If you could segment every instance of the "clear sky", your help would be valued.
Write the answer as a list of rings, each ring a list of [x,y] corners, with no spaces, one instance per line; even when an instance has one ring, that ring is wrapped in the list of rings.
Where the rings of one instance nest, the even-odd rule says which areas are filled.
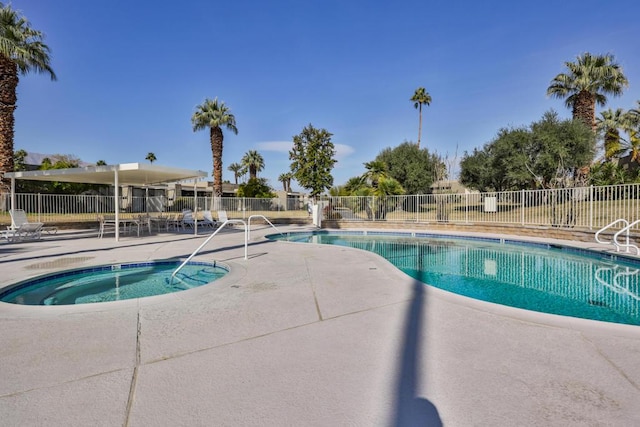
[[[640,0],[540,0],[536,1],[416,0],[391,2],[374,0],[240,0],[228,1],[204,0],[169,1],[155,0],[14,0],[11,4],[45,35],[58,81],[52,83],[46,75],[31,74],[20,77],[15,129],[15,149],[44,153],[74,155],[85,161],[115,163],[143,162],[148,152],[154,152],[160,165],[213,171],[208,131],[192,132],[191,115],[205,99],[218,97],[230,107],[237,120],[238,135],[225,131],[223,159],[225,179],[233,182],[233,174],[226,168],[250,150],[258,150],[265,159],[266,169],[259,174],[279,190],[278,175],[289,171],[288,153],[293,138],[308,124],[331,131],[338,153],[333,175],[335,185],[364,172],[363,162],[371,161],[382,149],[418,139],[418,113],[410,99],[417,87],[425,87],[432,97],[432,105],[423,107],[422,146],[452,159],[491,141],[501,127],[526,125],[541,118],[544,112],[553,108],[565,119],[572,115],[562,101],[545,96],[550,81],[581,53],[613,53],[631,84],[622,97],[610,99],[606,108],[633,108],[640,97]]]

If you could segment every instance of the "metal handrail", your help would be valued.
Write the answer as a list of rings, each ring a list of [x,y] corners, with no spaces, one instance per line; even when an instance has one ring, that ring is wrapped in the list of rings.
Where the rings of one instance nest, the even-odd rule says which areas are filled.
[[[285,235],[263,215],[258,214],[254,214],[249,216],[248,221],[248,239],[250,239],[251,225],[251,219],[255,217],[260,217],[262,218],[281,235]]]
[[[171,275],[172,280],[178,272],[204,247],[209,241],[229,223],[241,223],[244,225],[245,245],[245,254],[244,259],[247,260],[248,258],[248,241],[247,224],[243,220],[237,219],[228,219],[222,223],[220,227],[201,244]]]
[[[596,242],[603,244],[611,244],[616,245],[614,241],[615,240],[609,241],[603,241],[599,239],[600,234],[606,230],[621,222],[625,223],[625,227],[623,227],[623,231],[627,226],[628,228],[629,223],[626,219],[622,218],[620,218],[616,220],[607,225],[596,232],[595,237]],[[627,244],[629,243],[628,240],[629,236],[627,232]],[[619,250],[619,247],[616,246],[616,249]]]
[[[630,253],[630,248],[634,248],[636,250],[636,254],[640,256],[640,248],[636,245],[630,243],[629,239],[630,229],[639,224],[640,224],[640,220],[636,220],[626,226],[616,233],[614,234],[613,239],[613,243],[619,251],[620,246],[626,248],[626,253]],[[619,235],[626,232],[626,243],[622,244],[617,241]]]

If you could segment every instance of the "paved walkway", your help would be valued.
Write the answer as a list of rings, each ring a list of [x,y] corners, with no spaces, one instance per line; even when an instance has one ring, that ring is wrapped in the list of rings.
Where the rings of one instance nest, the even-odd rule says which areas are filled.
[[[0,303],[0,426],[412,426],[416,425],[481,426],[632,426],[640,424],[640,328],[533,313],[476,301],[421,285],[372,253],[340,247],[265,241],[262,236],[270,232],[267,228],[252,232],[248,261],[244,259],[241,231],[223,231],[196,259],[221,261],[231,267],[231,273],[212,285],[165,296],[103,304],[51,307],[26,307]],[[114,239],[81,238],[60,233],[37,242],[0,245],[0,286],[54,270],[99,264],[185,257],[204,240],[204,236],[166,235]]]

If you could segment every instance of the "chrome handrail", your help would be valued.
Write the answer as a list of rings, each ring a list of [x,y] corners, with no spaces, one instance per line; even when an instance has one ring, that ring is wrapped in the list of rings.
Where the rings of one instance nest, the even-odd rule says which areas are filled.
[[[209,241],[229,223],[241,223],[244,225],[245,243],[245,254],[244,259],[247,260],[248,258],[248,239],[247,224],[243,220],[237,219],[228,219],[222,223],[220,227],[201,244],[171,275],[172,280],[178,272],[204,247]]]
[[[248,239],[250,239],[251,223],[251,219],[255,217],[260,217],[262,218],[281,235],[285,235],[263,215],[258,214],[254,214],[249,216],[248,221]]]
[[[634,248],[636,250],[636,254],[640,256],[640,248],[636,245],[630,243],[629,239],[630,229],[639,224],[640,224],[640,220],[636,220],[626,226],[616,233],[614,234],[613,238],[613,242],[617,249],[619,250],[620,247],[626,248],[626,253],[630,253],[630,248]],[[617,241],[618,237],[621,233],[626,233],[626,243],[620,243]]]
[[[628,228],[629,223],[626,219],[622,218],[620,218],[616,220],[607,225],[596,232],[595,237],[596,242],[603,244],[611,244],[616,245],[616,248],[619,252],[619,248],[614,241],[615,239],[609,242],[607,241],[602,241],[599,237],[601,233],[617,224],[621,222],[625,223],[625,227],[623,227],[623,231],[627,226]],[[629,236],[627,232],[627,244],[629,243],[628,240]]]

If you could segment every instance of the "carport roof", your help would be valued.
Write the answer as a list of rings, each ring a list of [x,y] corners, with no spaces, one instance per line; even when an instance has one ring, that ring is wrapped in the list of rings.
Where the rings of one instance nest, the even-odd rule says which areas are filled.
[[[150,164],[132,163],[64,169],[57,169],[13,172],[3,174],[7,178],[11,178],[29,180],[66,182],[114,185],[116,171],[118,176],[118,185],[123,186],[129,185],[136,186],[141,186],[203,178],[207,176],[207,172],[196,170],[181,169]]]

